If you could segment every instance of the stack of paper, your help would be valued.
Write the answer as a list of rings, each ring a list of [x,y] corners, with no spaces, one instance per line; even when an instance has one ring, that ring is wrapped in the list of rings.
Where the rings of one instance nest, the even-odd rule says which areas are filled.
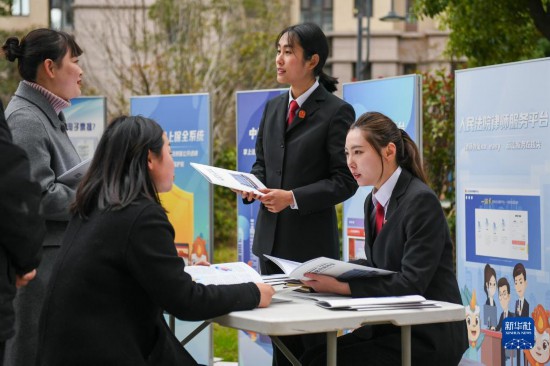
[[[289,278],[284,274],[274,274],[272,275],[262,275],[261,277],[264,283],[269,284],[273,286],[278,285],[284,285],[288,282]]]
[[[413,309],[438,307],[436,302],[427,300],[423,297],[419,295],[411,295],[407,296],[379,297],[357,298],[331,299],[321,299],[315,303],[321,307],[332,310],[353,310],[357,311],[378,310],[388,310]]]
[[[353,299],[349,296],[328,293],[307,292],[294,290],[287,294],[287,296],[305,300],[309,300],[318,302],[323,301],[344,300],[348,300]]]

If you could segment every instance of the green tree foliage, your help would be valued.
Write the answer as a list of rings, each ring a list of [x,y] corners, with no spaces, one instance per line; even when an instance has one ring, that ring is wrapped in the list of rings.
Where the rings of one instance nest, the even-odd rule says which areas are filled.
[[[96,46],[94,53],[98,52],[106,57],[108,69],[115,83],[103,83],[91,72],[87,72],[98,92],[109,97],[111,114],[127,113],[129,95],[146,95],[208,92],[211,96],[213,133],[216,149],[223,149],[235,143],[235,91],[276,87],[274,38],[286,24],[289,3],[284,0],[263,1],[259,0],[157,0],[149,8],[144,0],[127,0],[131,5],[115,6],[103,15],[104,19],[89,20],[79,30],[84,38],[91,35]],[[85,63],[98,61],[85,56]]]
[[[550,0],[416,0],[414,9],[417,16],[422,17],[426,16],[438,18],[443,26],[451,30],[447,51],[453,58],[467,57],[469,66],[481,66],[516,61],[544,56],[544,51],[550,41]]]
[[[236,205],[238,196],[228,188],[215,185],[214,188],[214,241],[217,246],[231,246],[236,248],[237,238],[237,216]],[[235,147],[229,147],[217,154],[214,165],[219,167],[223,167],[227,169],[235,170],[237,157]]]
[[[431,186],[440,199],[447,218],[453,239],[455,238],[455,183],[454,179],[455,165],[455,142],[454,135],[455,129],[454,92],[454,80],[453,75],[443,70],[438,70],[431,73],[422,74],[423,82],[422,88],[423,98],[423,150],[424,168]]]
[[[251,90],[277,87],[275,69],[275,37],[287,24],[289,8],[288,0],[157,0],[150,6],[143,0],[127,0],[125,7],[115,6],[105,14],[105,18],[87,22],[87,27],[78,29],[83,37],[91,35],[97,48],[93,52],[105,55],[113,83],[94,82],[99,94],[109,97],[110,114],[128,113],[128,100],[130,95],[148,95],[209,92],[211,99],[211,118],[213,122],[214,162],[216,166],[235,169],[235,92],[239,90]],[[214,187],[214,246],[236,245],[236,195],[228,189]],[[87,75],[93,82],[94,76],[84,65]],[[93,63],[98,61],[91,59],[85,61]]]
[[[13,0],[0,0],[0,16],[4,16],[11,15],[11,9],[13,5]]]

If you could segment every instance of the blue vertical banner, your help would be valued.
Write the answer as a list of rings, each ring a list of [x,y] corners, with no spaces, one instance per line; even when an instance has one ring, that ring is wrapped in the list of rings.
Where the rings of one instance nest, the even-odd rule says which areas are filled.
[[[405,130],[422,150],[421,108],[422,104],[421,84],[422,82],[421,75],[407,75],[403,76],[343,84],[343,99],[352,105],[356,114],[356,118],[367,112],[376,111],[384,114],[393,120],[401,129]],[[343,203],[343,240],[342,251],[344,260],[350,260],[364,258],[365,235],[364,230],[364,202],[373,187],[360,187],[354,196]]]
[[[250,172],[256,159],[255,146],[260,122],[267,101],[289,90],[287,89],[269,89],[271,90],[247,91],[240,91],[236,93],[237,135],[237,171]],[[254,237],[254,230],[256,217],[259,209],[259,202],[255,202],[251,204],[244,204],[241,199],[237,199],[238,203],[238,260],[248,264],[259,271],[258,258],[252,254],[252,245]]]
[[[550,213],[550,58],[540,59],[457,71],[455,84],[456,112],[455,134],[456,142],[456,214],[457,250],[456,259],[458,279],[467,318],[469,345],[464,357],[490,366],[512,362],[516,364],[542,365],[550,362],[550,324],[550,248],[547,231]]]
[[[153,119],[160,124],[166,133],[170,143],[175,166],[175,177],[172,191],[159,195],[163,206],[166,208],[168,217],[175,231],[175,245],[179,256],[188,264],[194,264],[202,260],[211,261],[213,232],[212,223],[212,187],[189,163],[211,164],[211,141],[210,100],[208,94],[187,94],[185,95],[138,96],[130,98],[131,114],[144,116]],[[210,364],[212,358],[211,331],[209,327],[185,346],[199,363]],[[197,323],[176,321],[176,336],[181,340],[196,327]]]
[[[96,148],[106,126],[106,101],[105,97],[79,97],[71,100],[71,106],[67,108],[63,111],[66,119],[67,127],[67,132],[81,159],[84,160],[92,158]]]
[[[288,92],[288,89],[272,89],[268,90],[248,91],[240,91],[236,93],[237,135],[237,170],[249,173],[256,159],[255,146],[260,122],[267,101],[283,93]],[[258,259],[252,252],[252,245],[254,237],[255,223],[259,208],[259,202],[245,205],[239,197],[237,197],[238,207],[238,233],[237,237],[238,255],[238,260],[248,264],[259,271]],[[271,365],[272,351],[271,342],[268,336],[251,332],[239,331],[239,362],[241,366],[251,365]]]

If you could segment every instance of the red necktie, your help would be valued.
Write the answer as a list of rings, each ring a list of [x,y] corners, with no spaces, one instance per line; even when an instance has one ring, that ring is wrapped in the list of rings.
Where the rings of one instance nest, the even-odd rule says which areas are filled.
[[[376,233],[377,235],[380,231],[383,225],[385,212],[384,211],[384,207],[379,203],[377,203],[376,208],[375,223],[375,227]]]
[[[289,107],[289,114],[288,116],[287,125],[290,125],[292,122],[294,118],[299,107],[298,102],[297,104],[296,100],[292,100]]]

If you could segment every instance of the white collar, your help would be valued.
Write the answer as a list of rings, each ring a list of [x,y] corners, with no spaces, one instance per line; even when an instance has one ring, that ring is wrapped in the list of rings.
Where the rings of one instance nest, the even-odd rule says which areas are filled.
[[[317,79],[314,84],[304,93],[297,98],[295,99],[298,104],[299,107],[301,107],[312,93],[314,92],[319,85],[319,83]],[[289,105],[292,100],[295,100],[292,96],[291,90],[289,87]]]
[[[398,167],[383,185],[375,192],[373,192],[372,199],[374,205],[376,206],[377,203],[379,203],[383,206],[386,212],[388,202],[395,187],[399,177],[403,169],[399,166]]]

